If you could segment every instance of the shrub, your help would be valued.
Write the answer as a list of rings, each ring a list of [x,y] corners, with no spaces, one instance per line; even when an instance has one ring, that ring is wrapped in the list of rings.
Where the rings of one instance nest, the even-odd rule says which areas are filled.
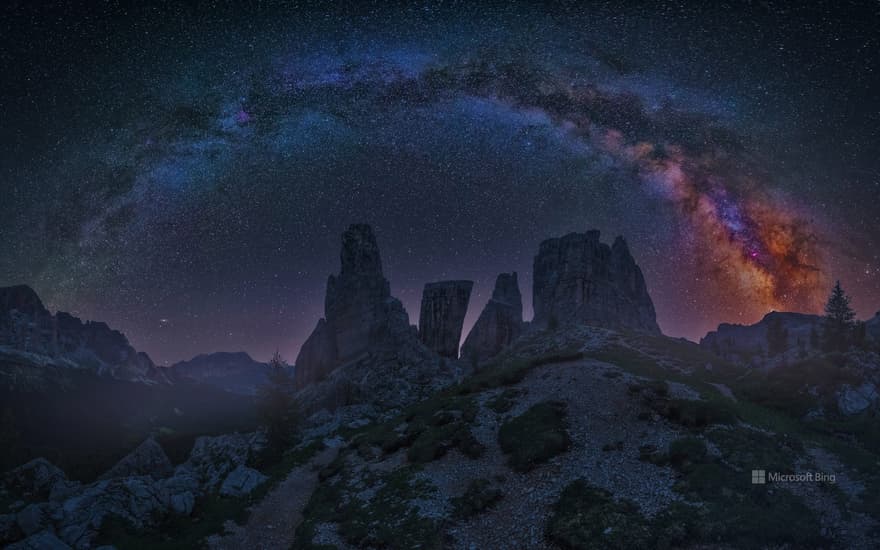
[[[550,540],[563,548],[584,550],[652,548],[649,524],[641,514],[635,504],[627,500],[616,501],[608,491],[592,486],[581,480],[577,480],[563,490],[548,524],[547,535]]]
[[[528,471],[536,465],[544,462],[568,449],[571,443],[565,420],[566,414],[566,406],[563,402],[553,401],[545,401],[535,405],[521,415],[503,424],[499,431],[499,443],[503,452],[507,453],[509,466],[517,471]]]
[[[472,481],[463,495],[452,500],[454,510],[453,515],[458,518],[468,518],[478,514],[494,505],[502,496],[502,492],[488,480],[484,479],[478,479]]]

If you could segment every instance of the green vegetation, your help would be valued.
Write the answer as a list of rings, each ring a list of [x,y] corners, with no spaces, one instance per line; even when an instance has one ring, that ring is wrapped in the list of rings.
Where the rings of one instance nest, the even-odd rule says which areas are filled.
[[[575,350],[566,350],[558,353],[547,354],[528,360],[519,359],[511,360],[508,354],[496,359],[480,371],[458,385],[457,390],[459,394],[467,394],[515,384],[523,380],[528,373],[535,368],[544,365],[578,360],[585,356],[582,352]]]
[[[584,550],[626,550],[653,547],[650,525],[640,513],[638,507],[634,503],[624,500],[616,501],[608,491],[592,486],[581,480],[577,480],[564,489],[557,502],[547,528],[547,537],[556,544],[564,548]]]
[[[304,511],[304,520],[297,530],[294,548],[311,549],[316,548],[311,542],[320,523],[330,522],[339,524],[339,533],[347,543],[359,547],[402,548],[442,548],[441,530],[435,520],[421,516],[413,500],[430,497],[435,490],[430,484],[415,477],[416,467],[404,467],[389,473],[369,475],[355,486],[355,482],[344,469],[320,485],[313,494]],[[376,491],[363,501],[357,494],[363,494],[364,489]]]
[[[515,399],[521,395],[522,391],[514,389],[505,389],[504,391],[491,400],[487,402],[486,406],[491,410],[499,414],[502,414],[510,410],[515,405]]]
[[[442,391],[433,398],[409,407],[399,416],[385,423],[370,426],[348,434],[351,439],[351,445],[363,455],[367,455],[371,447],[379,447],[384,454],[390,454],[402,448],[408,448],[407,455],[410,461],[416,463],[428,462],[441,457],[452,448],[457,448],[466,455],[473,458],[480,456],[484,450],[482,446],[472,435],[469,426],[475,419],[479,407],[473,397],[453,395]]]
[[[707,454],[707,448],[705,443],[702,439],[695,437],[685,437],[671,442],[669,446],[668,459],[671,465],[679,471],[684,472],[690,471],[695,465],[705,461]]]
[[[566,406],[563,402],[553,401],[544,401],[533,406],[521,415],[503,424],[498,434],[500,447],[508,456],[508,464],[516,471],[528,471],[536,465],[544,462],[568,449],[571,443],[566,424]]]
[[[850,305],[850,299],[843,290],[838,280],[829,297],[825,307],[825,314],[822,325],[822,346],[825,351],[846,351],[853,344],[855,333],[855,313]]]
[[[688,500],[701,502],[700,506],[675,503],[653,518],[645,518],[633,503],[615,499],[606,491],[577,480],[563,491],[548,526],[548,539],[565,548],[673,548],[721,542],[736,548],[759,548],[774,547],[813,548],[826,546],[828,542],[819,535],[817,518],[799,497],[783,489],[776,489],[771,485],[751,485],[750,469],[760,467],[769,471],[791,472],[799,449],[796,442],[744,428],[714,428],[706,434],[720,449],[722,457],[710,457],[704,441],[693,436],[672,441],[666,454],[650,446],[641,447],[640,453],[645,459],[658,464],[669,462],[680,474],[674,489]]]
[[[292,445],[295,439],[299,416],[297,404],[294,398],[295,388],[293,379],[287,366],[277,350],[269,363],[268,383],[261,387],[258,399],[261,420],[266,429],[267,441],[267,453],[274,453],[279,459],[284,450]]]
[[[503,496],[501,490],[494,486],[491,481],[484,479],[478,479],[471,482],[464,494],[460,497],[452,499],[452,503],[454,508],[453,516],[457,518],[468,518],[476,515],[494,505]]]

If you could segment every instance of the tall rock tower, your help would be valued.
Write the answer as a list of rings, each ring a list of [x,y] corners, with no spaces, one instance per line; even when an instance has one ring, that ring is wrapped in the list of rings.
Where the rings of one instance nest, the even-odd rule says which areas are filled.
[[[477,362],[483,361],[496,355],[520,336],[523,327],[522,310],[522,301],[517,279],[517,272],[498,274],[492,296],[484,308],[475,324],[468,335],[462,347],[462,358]]]
[[[430,349],[444,357],[457,358],[460,339],[463,325],[473,285],[473,281],[444,281],[425,284],[423,292],[420,311],[419,334],[421,341]]]
[[[631,255],[625,240],[618,236],[611,247],[600,241],[600,231],[594,230],[583,233],[572,233],[560,238],[549,239],[542,242],[534,262],[533,287],[534,324],[539,327],[560,323],[575,322],[615,329],[629,329],[656,334],[660,333],[653,304],[647,290],[643,274]]]
[[[303,345],[296,360],[295,381],[299,388],[320,380],[337,366],[357,359],[373,349],[392,346],[408,339],[416,339],[406,312],[400,301],[390,295],[390,286],[382,271],[382,265],[377,243],[371,227],[365,224],[353,224],[342,234],[341,269],[338,276],[329,275],[325,300],[325,317],[319,320],[312,333]]]

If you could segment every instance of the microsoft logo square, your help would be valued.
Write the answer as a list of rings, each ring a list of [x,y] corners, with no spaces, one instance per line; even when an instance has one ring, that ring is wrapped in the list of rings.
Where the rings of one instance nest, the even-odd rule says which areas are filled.
[[[765,470],[751,470],[751,484],[766,484],[766,474]]]

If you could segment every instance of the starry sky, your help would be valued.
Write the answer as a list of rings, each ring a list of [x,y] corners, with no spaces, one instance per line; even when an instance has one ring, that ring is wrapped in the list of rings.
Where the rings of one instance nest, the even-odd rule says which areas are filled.
[[[158,3],[44,6],[12,1],[0,9],[0,285],[28,283],[51,308],[110,323],[160,364],[206,352],[242,349],[263,360],[277,347],[291,362],[322,312],[326,276],[339,270],[339,235],[351,222],[370,222],[377,233],[386,274],[415,324],[424,282],[471,278],[475,284],[465,332],[488,299],[497,273],[518,270],[528,319],[531,315],[531,264],[540,240],[573,231],[600,229],[607,243],[621,233],[642,267],[665,334],[697,339],[720,322],[754,322],[770,310],[819,311],[834,280],[841,280],[861,318],[880,310],[880,38],[880,3],[820,2],[797,8],[786,2],[606,2],[553,4],[420,2],[416,3]]]

